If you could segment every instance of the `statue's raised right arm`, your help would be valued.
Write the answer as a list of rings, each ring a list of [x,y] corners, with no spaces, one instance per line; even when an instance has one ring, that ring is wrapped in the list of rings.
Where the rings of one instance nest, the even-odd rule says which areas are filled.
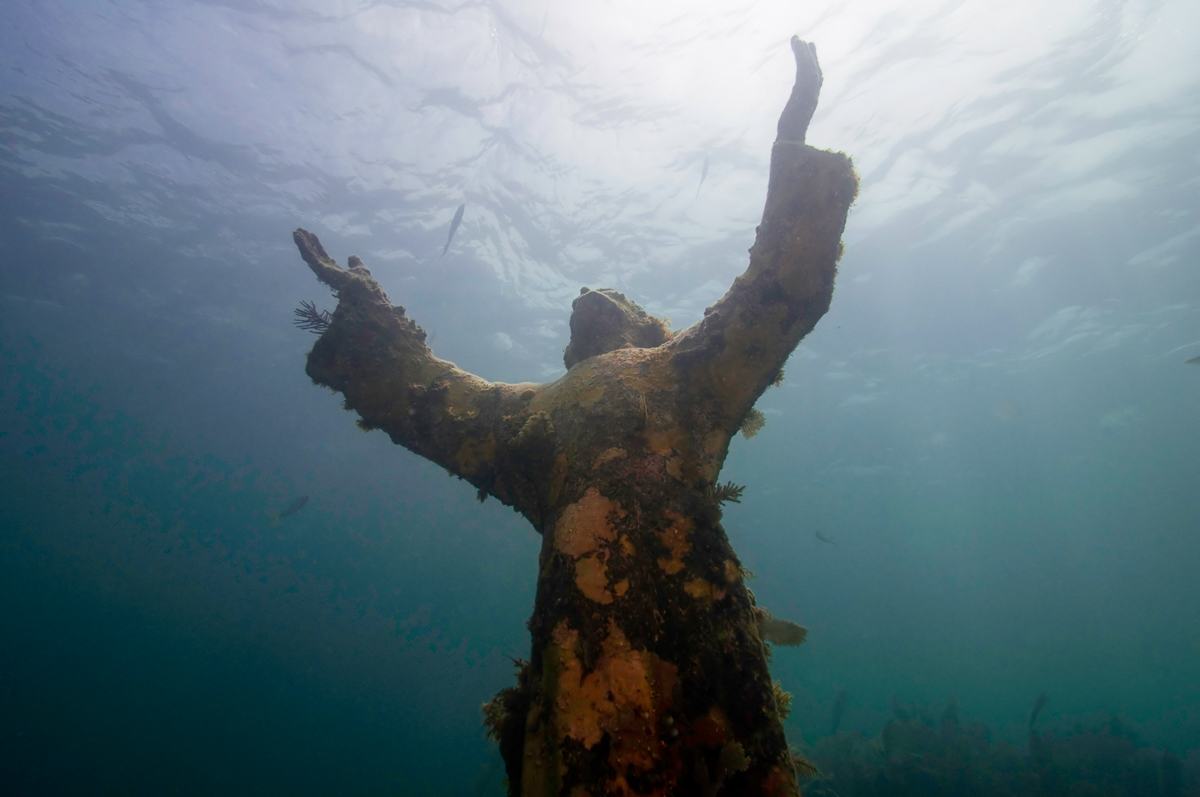
[[[792,350],[813,329],[830,305],[848,210],[857,195],[858,183],[850,158],[844,154],[814,149],[804,143],[823,80],[814,46],[794,37],[791,42],[797,65],[796,83],[778,125],[778,135],[772,151],[766,206],[750,256],[749,266],[722,298],[705,311],[705,318],[670,342],[677,353],[673,360],[690,395],[704,404],[693,408],[692,424],[712,423],[732,435],[762,392],[776,379]]]

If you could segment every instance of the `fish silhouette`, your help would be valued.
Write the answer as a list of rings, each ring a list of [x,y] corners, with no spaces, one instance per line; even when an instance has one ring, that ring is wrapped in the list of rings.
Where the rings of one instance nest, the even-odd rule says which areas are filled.
[[[294,500],[286,507],[278,512],[275,517],[275,521],[277,522],[288,516],[298,512],[309,502],[309,495],[302,495]]]
[[[706,155],[703,162],[701,179],[697,188],[696,197],[698,197],[698,195],[707,175],[709,167],[709,157]]]
[[[441,257],[444,257],[453,238],[462,220],[465,209],[465,203],[459,206],[452,220],[447,241]]]
[[[1198,356],[1185,361],[1185,365],[1186,364],[1200,365],[1200,356]]]
[[[816,531],[815,536],[818,540],[829,544],[837,547],[836,542],[824,534],[820,531]]]

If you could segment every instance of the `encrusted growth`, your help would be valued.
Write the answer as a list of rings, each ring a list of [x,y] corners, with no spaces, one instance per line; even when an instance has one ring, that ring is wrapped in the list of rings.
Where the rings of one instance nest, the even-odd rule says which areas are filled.
[[[759,633],[764,641],[783,646],[798,646],[805,641],[808,629],[793,622],[774,617],[769,611],[760,607],[755,610]]]
[[[777,680],[773,682],[773,691],[777,710],[781,721],[785,721],[790,713],[793,696],[792,694],[784,690],[781,682]]]
[[[514,769],[508,765],[510,761],[519,760],[525,734],[525,719],[528,712],[531,698],[529,662],[519,659],[513,661],[517,674],[517,685],[503,688],[489,701],[482,705],[483,721],[487,737],[496,741],[507,767],[510,782],[520,783],[520,768]]]
[[[745,438],[749,439],[753,437],[766,426],[766,415],[757,409],[752,407],[747,412],[740,426],[740,431]]]

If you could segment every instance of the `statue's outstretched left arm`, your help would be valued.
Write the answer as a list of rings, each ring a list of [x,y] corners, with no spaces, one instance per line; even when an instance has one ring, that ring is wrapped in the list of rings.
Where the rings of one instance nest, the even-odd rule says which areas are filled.
[[[337,292],[339,304],[309,355],[306,372],[317,383],[344,394],[346,408],[359,414],[361,428],[387,431],[393,441],[434,462],[490,493],[494,483],[495,449],[503,434],[504,417],[518,415],[535,386],[492,383],[435,356],[426,343],[426,333],[398,306],[394,306],[359,258],[352,255],[344,269],[329,257],[315,234],[299,228],[293,236],[302,256],[319,280]]]

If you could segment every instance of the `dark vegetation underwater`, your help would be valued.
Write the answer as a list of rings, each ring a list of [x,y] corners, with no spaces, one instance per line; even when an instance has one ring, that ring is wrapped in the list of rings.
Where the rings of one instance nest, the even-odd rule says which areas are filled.
[[[1191,750],[1183,757],[1170,750],[1142,743],[1137,733],[1116,713],[1079,724],[1068,730],[1038,732],[1032,726],[1025,746],[995,739],[986,724],[972,722],[960,716],[957,699],[953,697],[942,705],[906,706],[893,702],[895,716],[875,736],[836,730],[802,751],[822,772],[802,786],[805,797],[1005,797],[1009,795],[1031,795],[1041,797],[1177,797],[1200,794],[1200,750]]]

